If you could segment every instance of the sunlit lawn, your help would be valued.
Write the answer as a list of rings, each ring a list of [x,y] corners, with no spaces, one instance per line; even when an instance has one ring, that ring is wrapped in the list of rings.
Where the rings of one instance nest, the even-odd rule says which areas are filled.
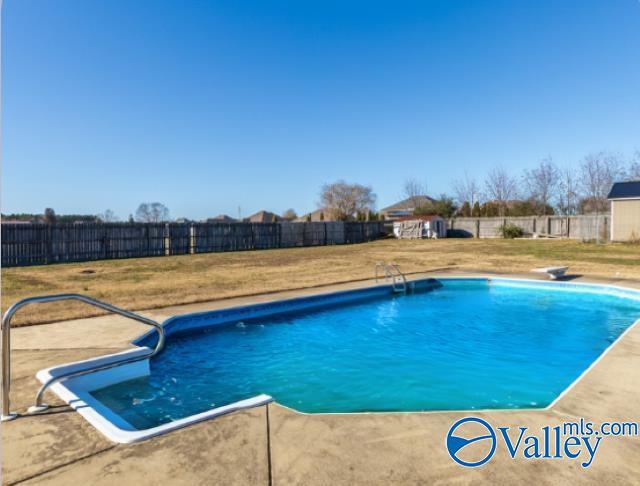
[[[366,244],[191,255],[137,259],[102,261],[57,265],[2,269],[2,312],[12,303],[25,296],[62,292],[84,293],[132,310],[147,309],[179,304],[335,283],[372,277],[375,261],[395,261],[407,273],[444,269],[504,273],[522,273],[540,265],[569,264],[572,273],[615,278],[640,279],[640,246],[619,244],[601,245],[564,240],[480,240],[474,239],[406,240],[400,241],[389,239]],[[42,322],[94,315],[94,310],[81,305],[46,304],[32,312],[16,316],[16,324]]]

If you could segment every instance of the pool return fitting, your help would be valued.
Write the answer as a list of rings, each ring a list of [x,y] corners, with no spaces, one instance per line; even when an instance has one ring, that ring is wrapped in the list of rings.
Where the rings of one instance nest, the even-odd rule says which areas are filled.
[[[11,347],[10,342],[11,320],[16,311],[29,304],[71,300],[76,300],[145,324],[154,327],[158,333],[158,340],[154,349],[148,353],[115,362],[100,365],[87,369],[72,371],[50,378],[42,384],[36,395],[35,404],[28,409],[28,414],[37,414],[49,408],[42,400],[45,391],[54,384],[69,377],[84,375],[151,358],[162,351],[165,341],[165,336],[163,326],[155,321],[104,302],[79,294],[57,294],[25,298],[12,305],[3,316],[0,328],[2,345],[2,402],[1,421],[8,421],[18,417],[17,413],[11,412],[10,399],[11,373]]]

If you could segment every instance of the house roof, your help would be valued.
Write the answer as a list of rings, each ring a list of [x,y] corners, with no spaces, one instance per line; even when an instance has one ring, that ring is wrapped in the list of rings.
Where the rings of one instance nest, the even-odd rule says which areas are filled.
[[[419,195],[417,196],[410,197],[396,203],[387,207],[381,209],[382,212],[394,211],[399,210],[412,210],[424,204],[428,203],[432,203],[437,200],[425,195]]]
[[[209,218],[208,221],[214,221],[233,222],[237,220],[225,214],[220,214],[212,218]]]
[[[245,219],[246,221],[253,222],[264,222],[269,223],[274,220],[279,221],[283,219],[274,213],[265,210],[261,210],[253,214]]]
[[[322,215],[325,221],[334,221],[335,219],[333,214],[333,210],[329,208],[320,208],[313,211],[305,214],[299,217],[294,220],[296,222],[306,222],[308,217],[311,217],[311,221],[320,221],[320,216]]]
[[[640,198],[640,180],[638,181],[619,182],[614,184],[608,196],[608,199],[619,199]]]

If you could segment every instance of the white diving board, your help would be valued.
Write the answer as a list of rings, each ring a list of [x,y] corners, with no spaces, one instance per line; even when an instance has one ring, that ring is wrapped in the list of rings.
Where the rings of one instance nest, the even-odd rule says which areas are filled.
[[[551,266],[553,267],[548,267],[536,268],[532,270],[532,272],[539,273],[545,273],[553,280],[563,277],[566,273],[569,267],[567,266]]]

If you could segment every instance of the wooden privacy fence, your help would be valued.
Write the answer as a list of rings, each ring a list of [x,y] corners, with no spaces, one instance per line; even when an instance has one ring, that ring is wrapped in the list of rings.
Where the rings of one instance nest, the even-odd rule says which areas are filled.
[[[591,215],[559,216],[501,217],[491,218],[458,218],[447,220],[448,237],[501,238],[500,228],[505,224],[512,224],[523,229],[526,235],[538,234],[547,236],[586,240],[609,240],[610,218],[609,214]]]
[[[7,267],[96,260],[201,253],[359,243],[375,240],[385,234],[382,222],[312,222],[290,223],[222,223],[129,223],[35,224],[2,224],[2,266]]]

